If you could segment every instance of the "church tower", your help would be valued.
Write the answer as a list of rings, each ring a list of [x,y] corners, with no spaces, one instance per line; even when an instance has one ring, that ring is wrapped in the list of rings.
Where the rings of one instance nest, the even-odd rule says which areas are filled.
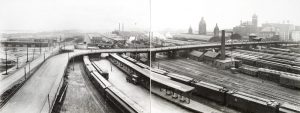
[[[257,33],[258,31],[258,18],[256,14],[255,13],[252,17],[252,25],[251,29],[252,29],[251,33]]]
[[[188,30],[188,34],[193,34],[193,31],[191,25]]]
[[[217,24],[216,25],[214,29],[214,37],[219,37],[219,28]]]
[[[198,34],[201,35],[206,35],[206,22],[205,22],[203,17],[202,16],[200,23],[199,22],[199,27]]]

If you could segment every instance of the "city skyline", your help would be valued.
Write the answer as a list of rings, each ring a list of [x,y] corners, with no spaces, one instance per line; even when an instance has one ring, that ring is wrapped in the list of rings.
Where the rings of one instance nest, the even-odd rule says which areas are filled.
[[[118,29],[118,24],[123,22],[125,30],[149,30],[150,25],[150,0],[145,0],[141,1],[137,0],[130,0],[124,1],[116,0],[103,2],[95,0],[83,1],[84,0],[75,1],[67,0],[57,1],[41,0],[43,1],[33,0],[26,0],[22,1],[1,1],[0,20],[0,30],[17,30],[38,31],[61,30],[74,29],[86,31],[93,31],[106,32]],[[300,16],[293,13],[300,10],[296,5],[300,3],[300,1],[294,0],[279,0],[275,1],[269,0],[256,0],[250,1],[228,0],[227,1],[215,0],[206,1],[202,0],[190,0],[186,1],[178,0],[166,0],[162,1],[152,0],[151,2],[152,10],[151,8],[152,16],[151,25],[153,31],[178,30],[186,30],[191,25],[194,31],[197,31],[199,22],[203,16],[205,20],[208,32],[212,32],[217,22],[220,29],[231,29],[235,26],[239,25],[241,20],[246,21],[251,20],[251,16],[254,14],[258,14],[258,26],[265,22],[274,23],[280,23],[289,20],[291,24],[300,25]]]

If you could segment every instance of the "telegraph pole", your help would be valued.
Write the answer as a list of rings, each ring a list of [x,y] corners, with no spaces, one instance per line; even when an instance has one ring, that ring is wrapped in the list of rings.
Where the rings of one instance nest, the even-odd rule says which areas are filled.
[[[18,65],[18,60],[19,56],[18,55],[16,56],[17,60],[17,70],[19,68]]]
[[[27,46],[27,61],[25,62],[28,62],[28,43]]]
[[[5,50],[6,60],[6,76],[7,74],[7,67],[8,69],[7,62],[7,50]]]
[[[40,44],[39,42],[40,48],[40,55],[42,50],[41,47],[42,45],[41,44],[42,40],[41,42],[41,37],[40,40]]]
[[[75,62],[74,61],[75,57],[73,57],[73,69],[74,71]]]
[[[35,47],[33,49],[33,56],[32,60],[34,60]]]

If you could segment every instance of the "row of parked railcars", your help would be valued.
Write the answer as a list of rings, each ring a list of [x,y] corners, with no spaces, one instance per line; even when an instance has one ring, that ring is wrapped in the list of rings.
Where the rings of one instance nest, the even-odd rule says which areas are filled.
[[[239,71],[242,73],[252,76],[260,78],[264,80],[267,80],[275,82],[281,84],[281,85],[293,88],[300,88],[300,75],[298,74],[297,74],[286,72],[275,70],[264,68],[258,68],[250,66],[247,66],[245,65],[241,67],[240,66]]]
[[[266,68],[276,70],[288,72],[298,74],[300,74],[300,70],[299,66],[293,66],[289,64],[285,64],[273,61],[261,59],[258,59],[247,57],[236,56],[235,59],[237,59],[241,61],[243,62],[241,63],[248,65],[262,68]]]
[[[177,82],[180,82],[194,87],[196,89],[194,89],[192,94],[195,96],[199,96],[205,98],[206,98],[222,105],[224,105],[229,106],[240,110],[244,112],[253,113],[288,113],[292,111],[300,112],[300,110],[294,109],[295,106],[292,105],[288,107],[284,106],[283,107],[278,103],[274,101],[262,98],[252,95],[248,94],[238,91],[233,91],[226,88],[225,87],[213,84],[202,81],[194,80],[193,78],[187,77],[186,76],[173,73],[163,74],[160,75],[169,76],[174,80],[174,78],[184,78],[182,79],[176,79]],[[252,75],[256,76],[257,71]]]
[[[142,108],[127,97],[113,86],[100,74],[98,72],[92,64],[87,55],[83,57],[85,71],[86,71],[89,78],[93,84],[97,89],[97,90],[102,96],[106,98],[111,105],[119,112],[124,113],[142,113],[143,111],[143,109]]]

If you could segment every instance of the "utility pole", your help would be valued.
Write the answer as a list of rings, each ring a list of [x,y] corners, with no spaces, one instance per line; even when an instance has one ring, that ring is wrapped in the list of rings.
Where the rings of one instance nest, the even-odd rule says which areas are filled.
[[[42,42],[40,37],[40,44],[39,42],[40,48],[40,55],[42,50],[41,47],[42,45],[41,44]]]
[[[18,65],[18,60],[19,56],[17,55],[16,54],[17,62],[17,70],[19,68]]]
[[[6,76],[8,74],[7,71],[8,66],[7,65],[7,50],[5,50],[6,60]]]
[[[74,61],[75,57],[73,57],[73,72],[74,70],[75,62]]]
[[[25,79],[26,81],[26,67],[24,67],[24,71]]]
[[[28,62],[28,43],[27,46],[27,61],[25,62]]]
[[[35,47],[33,49],[33,55],[32,62],[34,59]]]
[[[30,76],[30,61],[29,63],[29,70],[28,71]]]

